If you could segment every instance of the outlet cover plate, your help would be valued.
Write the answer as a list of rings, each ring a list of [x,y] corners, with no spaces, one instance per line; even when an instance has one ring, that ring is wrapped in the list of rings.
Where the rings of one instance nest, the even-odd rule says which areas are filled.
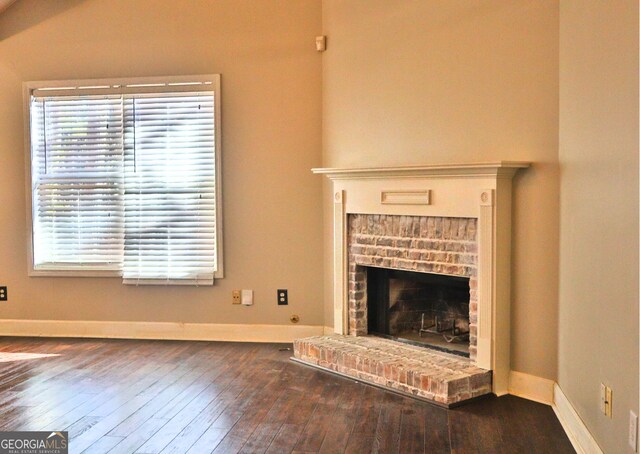
[[[612,392],[611,388],[607,386],[606,389],[605,411],[605,415],[609,417],[610,418],[612,418]]]
[[[7,287],[5,286],[0,286],[0,301],[7,301],[8,299]]]
[[[232,293],[232,304],[241,304],[241,291],[239,290],[233,290]]]
[[[288,305],[288,290],[286,289],[278,289],[277,291],[278,305]]]

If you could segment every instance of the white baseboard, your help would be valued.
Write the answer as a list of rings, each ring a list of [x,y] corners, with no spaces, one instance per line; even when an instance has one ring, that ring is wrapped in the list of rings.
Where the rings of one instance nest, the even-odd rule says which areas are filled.
[[[159,322],[113,321],[76,321],[54,320],[15,320],[5,319],[0,321],[0,336],[68,337],[177,340],[229,341],[244,342],[291,342],[296,338],[320,335],[324,332],[324,326],[304,325],[268,325]]]
[[[513,395],[544,404],[552,405],[554,393],[554,381],[516,371],[511,371],[509,377],[509,394]]]
[[[554,399],[552,407],[562,426],[577,453],[582,454],[603,454],[603,452],[576,411],[559,386],[555,383],[554,390]]]
[[[509,394],[545,404],[551,405],[558,419],[574,448],[578,454],[603,454],[603,452],[559,386],[554,381],[511,370],[509,378]]]

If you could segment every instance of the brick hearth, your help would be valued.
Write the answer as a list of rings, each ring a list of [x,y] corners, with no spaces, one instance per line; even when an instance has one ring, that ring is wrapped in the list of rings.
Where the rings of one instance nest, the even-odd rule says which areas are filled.
[[[325,368],[363,381],[382,386],[430,400],[442,405],[449,406],[476,397],[491,393],[492,372],[476,367],[471,360],[453,355],[379,338],[367,336],[349,336],[331,335],[299,339],[294,342],[294,355],[296,359],[308,364]]]

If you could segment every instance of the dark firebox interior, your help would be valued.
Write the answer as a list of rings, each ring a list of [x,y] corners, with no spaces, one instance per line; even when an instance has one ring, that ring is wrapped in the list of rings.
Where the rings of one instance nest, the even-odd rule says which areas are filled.
[[[380,268],[368,267],[367,272],[367,304],[368,330],[369,334],[391,337],[398,340],[448,351],[467,356],[469,351],[469,278],[424,273],[420,273]]]

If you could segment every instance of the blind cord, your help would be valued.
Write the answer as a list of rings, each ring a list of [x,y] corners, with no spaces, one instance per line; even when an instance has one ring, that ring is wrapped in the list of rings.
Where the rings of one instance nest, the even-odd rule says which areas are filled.
[[[44,145],[43,149],[44,153],[44,173],[47,174],[47,134],[46,123],[47,125],[46,118],[46,100],[43,100],[43,114],[42,118],[43,128],[43,137]]]

